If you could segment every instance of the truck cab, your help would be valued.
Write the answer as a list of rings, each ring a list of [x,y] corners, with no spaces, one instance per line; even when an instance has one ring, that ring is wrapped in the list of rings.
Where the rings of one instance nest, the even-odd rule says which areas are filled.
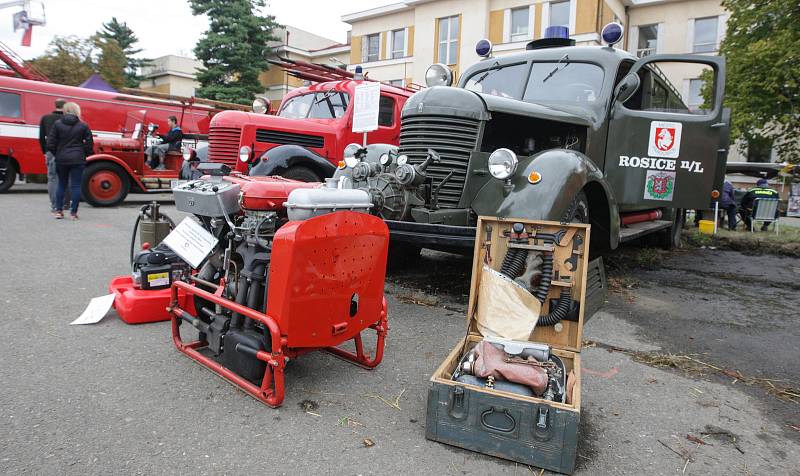
[[[211,121],[209,139],[209,161],[227,163],[234,169],[245,174],[260,175],[278,175],[307,182],[320,181],[331,176],[342,159],[345,146],[352,142],[363,143],[363,134],[352,133],[353,107],[352,101],[355,89],[363,80],[348,79],[340,81],[321,82],[293,90],[284,97],[275,115],[260,114],[235,111],[226,111],[216,115]],[[379,129],[368,134],[369,142],[398,144],[400,135],[400,114],[405,103],[412,92],[406,89],[381,84]]]
[[[688,55],[653,55],[640,59],[612,46],[575,46],[571,40],[549,38],[530,42],[525,52],[496,58],[489,56],[464,71],[456,87],[450,86],[452,76],[445,65],[433,65],[426,76],[436,81],[410,98],[403,109],[399,148],[370,146],[336,173],[347,183],[370,192],[376,213],[386,218],[394,241],[416,248],[461,249],[473,247],[478,215],[592,223],[592,250],[614,249],[622,241],[661,231],[667,245],[677,242],[684,208],[708,208],[721,189],[728,143],[728,125],[723,115],[724,59],[714,56]],[[687,65],[706,79],[710,97],[701,108],[690,108],[665,73],[678,64]]]

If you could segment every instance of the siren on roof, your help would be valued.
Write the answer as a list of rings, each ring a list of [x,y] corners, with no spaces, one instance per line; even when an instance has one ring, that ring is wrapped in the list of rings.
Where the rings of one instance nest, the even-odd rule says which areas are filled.
[[[603,42],[610,46],[620,42],[623,36],[623,27],[620,23],[616,22],[611,22],[604,26],[601,32],[601,37]]]
[[[529,42],[526,46],[526,50],[533,50],[547,48],[558,47],[575,46],[575,40],[569,38],[569,28],[566,26],[551,26],[546,28],[543,38]]]
[[[359,65],[355,67],[355,71],[354,78],[356,80],[364,80],[363,69],[361,65]]]
[[[485,58],[487,58],[491,56],[493,45],[491,41],[487,39],[482,39],[477,42],[475,49],[478,56]]]

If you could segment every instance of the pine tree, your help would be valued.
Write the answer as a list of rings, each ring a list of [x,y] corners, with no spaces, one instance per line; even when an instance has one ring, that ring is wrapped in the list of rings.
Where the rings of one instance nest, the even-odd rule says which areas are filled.
[[[197,73],[197,80],[203,85],[197,91],[198,96],[210,99],[247,104],[251,103],[254,95],[264,90],[259,80],[260,73],[268,68],[267,58],[270,54],[269,42],[277,39],[272,34],[272,30],[277,27],[274,16],[269,15],[263,16],[259,15],[259,9],[264,9],[265,0],[189,0],[193,15],[207,14],[209,21],[209,28],[198,42],[194,50],[197,58],[203,62],[204,68]]]
[[[127,61],[123,50],[117,42],[113,39],[102,39],[98,36],[95,36],[94,40],[96,47],[100,50],[97,61],[96,69],[103,79],[116,89],[123,88],[126,84],[126,70]]]
[[[129,28],[126,22],[119,22],[116,17],[112,17],[111,21],[102,24],[102,29],[96,33],[103,41],[113,40],[117,43],[123,54],[126,62],[125,69],[125,85],[128,87],[138,87],[141,78],[138,74],[140,68],[150,63],[151,59],[135,58],[135,55],[141,53],[142,49],[134,47],[140,41],[131,28]]]

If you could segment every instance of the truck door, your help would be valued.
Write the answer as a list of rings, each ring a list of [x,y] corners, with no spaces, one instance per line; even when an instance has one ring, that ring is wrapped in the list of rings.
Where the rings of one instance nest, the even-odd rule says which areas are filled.
[[[712,190],[721,190],[727,151],[727,125],[723,118],[723,105],[725,74],[724,59],[720,57],[692,55],[653,55],[641,59],[633,65],[628,76],[619,83],[635,84],[637,77],[639,85],[629,97],[618,87],[611,105],[606,151],[605,174],[613,189],[621,210],[665,207],[672,208],[708,209],[712,201]],[[710,101],[704,101],[702,92],[710,87]]]

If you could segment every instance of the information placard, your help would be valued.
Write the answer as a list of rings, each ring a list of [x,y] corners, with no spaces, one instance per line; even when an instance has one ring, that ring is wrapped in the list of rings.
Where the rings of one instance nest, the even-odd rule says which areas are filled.
[[[218,240],[195,221],[188,216],[164,239],[163,243],[194,268],[197,268],[216,245]]]
[[[355,88],[353,124],[352,130],[356,133],[368,132],[373,131],[378,129],[379,104],[380,100],[380,83],[373,81],[360,85]]]

